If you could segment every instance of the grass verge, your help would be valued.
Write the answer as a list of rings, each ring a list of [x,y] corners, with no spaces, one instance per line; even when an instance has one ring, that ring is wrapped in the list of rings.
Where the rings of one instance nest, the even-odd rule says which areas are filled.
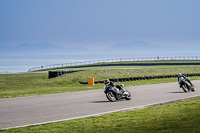
[[[92,69],[90,70],[73,73],[61,76],[57,78],[48,79],[48,73],[35,73],[13,74],[9,74],[5,75],[0,73],[0,99],[5,98],[21,97],[28,96],[40,95],[49,94],[69,92],[82,91],[99,89],[103,89],[104,84],[95,84],[95,86],[91,86],[79,84],[78,81],[87,81],[88,77],[93,77],[97,80],[103,80],[109,78],[131,77],[142,76],[165,75],[181,73],[196,73],[200,71],[200,66],[192,66],[155,66],[137,67],[137,69],[133,69],[136,67],[120,67],[116,68],[110,67]],[[173,82],[177,82],[177,78],[170,78],[168,79],[160,79],[146,80],[126,82],[122,82],[126,87],[131,86],[162,83]],[[191,77],[192,81],[200,78],[198,77]],[[120,82],[115,84],[121,84]]]
[[[200,121],[200,99],[196,99],[194,100],[190,100],[182,102],[170,103],[172,104],[159,105],[146,108],[124,112],[119,112],[93,117],[81,119],[66,121],[34,126],[25,127],[13,129],[4,130],[0,130],[0,132],[13,133],[23,132],[30,133],[88,133],[108,133],[106,132],[113,133],[126,133],[124,132],[133,133],[173,133],[171,132],[180,133],[195,133],[200,132],[200,127],[199,129]]]

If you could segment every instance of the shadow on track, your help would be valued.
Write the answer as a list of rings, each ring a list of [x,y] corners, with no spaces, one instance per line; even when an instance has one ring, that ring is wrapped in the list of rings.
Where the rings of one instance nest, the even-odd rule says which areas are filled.
[[[92,101],[92,103],[107,103],[111,101],[109,101]]]
[[[170,93],[186,93],[182,91],[178,91],[176,92],[167,92]]]
[[[120,100],[116,100],[115,102],[108,101],[110,100],[104,101],[93,101],[90,103],[114,103],[121,102],[125,102],[127,100],[122,99],[118,99]]]

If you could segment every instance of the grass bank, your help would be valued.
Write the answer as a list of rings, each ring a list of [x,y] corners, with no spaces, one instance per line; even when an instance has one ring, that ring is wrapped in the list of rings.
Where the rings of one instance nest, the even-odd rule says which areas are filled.
[[[200,66],[192,66],[154,66],[132,67],[103,67],[105,68],[100,67],[94,68],[84,71],[82,71],[61,76],[56,78],[48,79],[48,73],[35,73],[13,74],[0,74],[0,99],[5,98],[20,97],[38,95],[50,94],[59,93],[69,92],[82,91],[99,89],[103,89],[104,84],[95,84],[95,86],[91,86],[79,84],[78,81],[87,81],[88,77],[93,77],[97,80],[102,80],[110,78],[130,77],[141,76],[165,75],[181,73],[195,73],[200,72]],[[124,86],[132,86],[150,84],[162,83],[173,82],[177,82],[177,78],[172,78],[168,79],[163,79],[143,80],[139,81],[123,82]],[[191,77],[192,81],[200,78],[198,77]],[[121,84],[120,82],[115,84]]]
[[[13,133],[23,132],[30,133],[88,133],[126,133],[124,132],[131,133],[189,133],[196,133],[200,132],[200,127],[199,129],[200,121],[200,99],[193,100],[181,102],[150,107],[142,109],[129,111],[125,112],[118,112],[95,117],[59,122],[42,125],[34,126],[5,130],[0,130],[0,132]]]

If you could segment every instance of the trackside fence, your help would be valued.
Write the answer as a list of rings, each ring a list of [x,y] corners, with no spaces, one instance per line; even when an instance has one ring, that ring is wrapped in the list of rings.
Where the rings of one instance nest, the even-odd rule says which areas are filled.
[[[132,58],[120,58],[112,59],[96,60],[91,61],[75,62],[70,63],[56,64],[42,66],[31,68],[28,70],[29,72],[41,70],[53,69],[65,67],[73,67],[93,64],[97,64],[101,63],[101,65],[95,65],[93,66],[104,66],[104,64],[116,62],[121,62],[123,65],[123,62],[134,61],[159,61],[172,60],[170,61],[175,60],[200,60],[200,56],[191,56],[187,57],[154,57]]]

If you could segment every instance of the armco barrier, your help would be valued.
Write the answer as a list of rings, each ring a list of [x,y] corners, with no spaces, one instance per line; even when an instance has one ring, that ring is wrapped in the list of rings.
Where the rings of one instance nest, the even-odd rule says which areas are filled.
[[[124,82],[129,81],[144,80],[154,79],[169,78],[174,78],[178,76],[176,75],[157,75],[155,76],[150,76],[136,77],[123,78],[109,79],[110,81],[117,82]],[[196,76],[200,76],[200,73],[197,73],[193,74],[182,74],[189,77]],[[97,84],[100,83],[104,83],[104,81],[96,81],[93,83]],[[81,82],[79,81],[80,84],[88,84],[88,82]]]
[[[77,66],[72,66],[69,68],[74,68],[89,67],[94,67],[109,66],[149,66],[164,65],[200,65],[200,63],[129,63],[125,64],[123,63],[115,64],[111,64],[107,63],[109,64],[103,64],[91,65]]]
[[[189,56],[185,57],[185,56],[183,57],[149,57],[125,58],[107,59],[100,60],[86,61],[78,62],[74,62],[58,64],[54,64],[42,66],[31,68],[28,70],[29,72],[41,70],[50,70],[62,68],[66,67],[67,68],[75,68],[84,67],[89,66],[87,67],[100,66],[119,66],[140,65],[146,66],[153,65],[200,65],[200,62],[186,63],[166,63],[141,63],[140,61],[176,61],[180,61],[193,60],[200,61],[200,56]],[[128,62],[132,62],[135,61],[139,63],[126,63]],[[114,64],[114,63],[118,63],[119,64]],[[102,64],[99,64],[100,63]]]

